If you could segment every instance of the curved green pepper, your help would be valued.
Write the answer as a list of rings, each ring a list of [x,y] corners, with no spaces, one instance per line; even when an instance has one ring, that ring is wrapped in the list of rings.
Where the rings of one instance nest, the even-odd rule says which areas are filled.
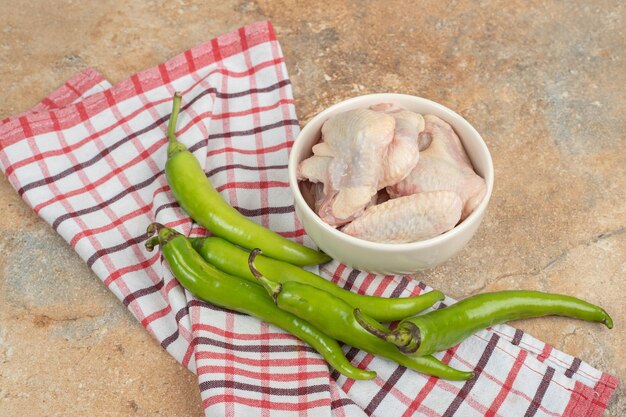
[[[304,269],[260,255],[255,258],[255,266],[261,274],[275,282],[282,283],[289,281],[295,281],[312,286],[325,291],[343,300],[354,308],[358,308],[363,312],[376,320],[386,322],[404,319],[419,313],[445,298],[441,291],[433,291],[416,297],[390,298],[361,295],[344,289],[334,283]],[[191,239],[193,246],[206,261],[226,273],[243,278],[256,283],[256,279],[248,267],[248,259],[249,253],[223,239],[214,237]]]
[[[466,380],[473,377],[474,373],[461,371],[450,367],[431,355],[420,357],[404,355],[392,344],[386,342],[368,332],[356,321],[353,313],[354,309],[351,305],[329,293],[309,285],[287,280],[280,283],[275,282],[262,275],[255,267],[255,257],[259,252],[253,249],[249,258],[249,266],[251,271],[270,295],[279,308],[295,315],[312,324],[334,338],[354,347],[378,356],[384,357],[410,369],[429,375],[451,380]],[[370,326],[386,329],[381,325],[370,318]]]
[[[217,236],[222,237],[240,246],[250,249],[260,246],[265,252],[267,256],[297,265],[312,265],[330,261],[330,256],[291,241],[245,217],[226,202],[208,180],[204,171],[192,153],[176,138],[175,129],[181,102],[181,96],[177,93],[174,97],[173,108],[168,127],[168,138],[167,161],[165,167],[166,177],[174,196],[182,208],[188,213],[191,218]]]
[[[174,275],[180,283],[184,287],[200,299],[217,306],[247,314],[258,318],[285,330],[307,343],[323,356],[327,363],[347,377],[359,380],[374,379],[377,373],[357,368],[350,364],[336,340],[323,333],[312,325],[294,315],[277,308],[261,286],[227,274],[206,263],[193,249],[188,239],[172,229],[166,228],[159,224],[153,223],[148,230],[149,236],[155,232],[159,233],[146,242],[146,248],[151,251],[156,245],[160,245],[162,253]]]
[[[479,294],[465,299],[449,307],[437,310],[401,321],[393,331],[379,325],[373,326],[367,318],[355,311],[355,317],[360,324],[371,333],[386,341],[396,345],[399,350],[406,354],[421,356],[444,350],[456,345],[479,330],[498,324],[514,320],[552,315],[571,317],[588,321],[601,322],[610,329],[613,325],[611,317],[600,307],[574,297],[564,295],[522,290],[511,290]]]

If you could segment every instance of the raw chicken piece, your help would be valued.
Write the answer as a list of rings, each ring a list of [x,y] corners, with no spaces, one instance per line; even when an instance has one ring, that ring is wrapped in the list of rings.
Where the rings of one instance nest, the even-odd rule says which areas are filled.
[[[417,164],[419,158],[418,137],[419,133],[424,130],[425,124],[423,116],[414,112],[409,111],[391,103],[381,103],[370,107],[373,111],[381,112],[392,115],[395,119],[395,123],[394,138],[387,150],[386,158],[384,164],[384,176],[381,182],[379,182],[379,189],[395,184],[405,178]]]
[[[383,203],[370,207],[360,216],[344,227],[341,231],[358,238],[374,242],[389,243],[408,243],[436,236],[453,228],[459,221],[463,204],[458,194],[451,191],[434,191],[420,193],[389,200]]]
[[[486,192],[486,185],[484,179],[475,173],[461,142],[451,126],[436,116],[426,114],[424,118],[426,123],[425,130],[420,134],[419,139],[421,146],[427,146],[420,154],[419,161],[406,179],[386,189],[392,198],[430,191],[447,190],[457,192],[463,202],[463,209],[461,215],[461,220],[465,219],[481,202]]]
[[[320,156],[314,155],[302,161],[298,167],[298,172],[297,174],[299,179],[307,179],[312,182],[316,183],[319,182],[324,184],[328,182],[328,175],[330,163],[332,162],[332,157]]]
[[[362,213],[364,209],[375,201],[380,182],[384,175],[383,162],[389,146],[393,139],[395,120],[393,116],[367,109],[357,109],[338,114],[326,121],[322,127],[322,136],[323,142],[316,144],[313,148],[314,155],[310,158],[302,161],[299,167],[299,176],[315,182],[324,182],[324,194],[318,209],[318,215],[328,224],[335,227],[347,223]],[[326,177],[320,172],[327,163]],[[321,197],[315,196],[318,201]]]

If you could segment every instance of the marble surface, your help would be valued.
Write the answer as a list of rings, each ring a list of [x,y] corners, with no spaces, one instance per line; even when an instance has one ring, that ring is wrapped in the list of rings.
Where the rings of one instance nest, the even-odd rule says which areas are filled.
[[[98,2],[24,0],[19,2],[0,0],[0,119],[27,109],[78,71],[92,65],[114,83],[224,32],[257,20],[270,19],[276,27],[293,84],[297,110],[302,124],[328,105],[355,95],[374,92],[411,93],[438,101],[462,114],[481,132],[493,155],[496,175],[495,189],[486,217],[477,235],[456,258],[417,277],[457,298],[485,291],[517,287],[575,294],[606,307],[617,322],[612,332],[592,324],[557,318],[520,322],[517,327],[624,380],[626,376],[625,286],[626,276],[626,107],[625,51],[626,3],[618,0],[572,1],[335,1],[208,1],[192,0],[124,2],[105,0]],[[60,237],[21,201],[3,176],[0,188],[0,416],[88,415],[97,416],[202,416],[196,378],[164,352]],[[609,404],[608,417],[626,414],[623,382]]]

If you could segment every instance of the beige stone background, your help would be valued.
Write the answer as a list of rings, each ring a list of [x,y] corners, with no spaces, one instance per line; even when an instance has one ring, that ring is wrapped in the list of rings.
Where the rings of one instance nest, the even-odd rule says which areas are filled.
[[[417,276],[458,299],[482,291],[510,288],[538,289],[578,295],[608,308],[617,325],[611,332],[597,325],[558,318],[521,322],[517,325],[531,334],[610,373],[626,380],[625,282],[626,272],[626,67],[624,61],[626,17],[626,3],[619,0],[532,1],[523,0],[483,1],[285,1],[185,0],[126,2],[116,1],[0,0],[0,119],[27,109],[78,71],[92,65],[114,83],[222,33],[259,19],[270,19],[276,27],[293,83],[297,109],[302,123],[326,106],[354,95],[373,92],[409,93],[436,100],[464,115],[483,135],[493,155],[496,175],[495,191],[483,225],[468,247],[444,265]],[[61,238],[21,201],[4,177],[0,178],[0,416],[125,416],[200,416],[202,412],[195,377],[161,349]],[[626,408],[623,384],[610,401],[607,416],[624,416]]]

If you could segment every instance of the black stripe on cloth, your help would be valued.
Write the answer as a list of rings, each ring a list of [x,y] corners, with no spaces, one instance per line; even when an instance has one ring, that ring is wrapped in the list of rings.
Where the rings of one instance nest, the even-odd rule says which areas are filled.
[[[201,307],[216,311],[224,312],[240,316],[245,316],[246,314],[231,310],[207,303],[201,300],[192,299],[188,302],[186,306],[182,307],[175,315],[175,319],[177,323],[177,329],[169,336],[164,339],[161,343],[162,346],[165,350],[172,343],[177,340],[180,335],[178,328],[180,327],[180,322],[183,318],[189,314],[189,307]]]
[[[305,352],[316,353],[318,352],[307,344],[298,344],[294,343],[286,345],[272,345],[268,348],[260,345],[239,345],[210,338],[210,337],[201,336],[195,338],[196,344],[212,346],[228,350],[232,350],[237,352],[260,353],[267,353],[271,352],[275,353],[279,352],[283,353],[298,352]]]
[[[381,388],[372,399],[363,411],[368,415],[372,415],[376,409],[380,404],[385,397],[398,382],[402,376],[406,371],[408,369],[402,366],[398,366]]]
[[[101,249],[97,251],[89,257],[87,261],[87,265],[91,268],[96,261],[103,256],[123,250],[147,240],[147,235],[148,234],[144,233],[139,236],[130,239],[126,241],[116,245],[106,248]]]
[[[100,204],[99,204],[62,215],[55,219],[52,225],[53,229],[56,231],[62,222],[69,219],[100,210],[104,207],[108,206],[124,197],[130,193],[139,191],[145,187],[150,185],[165,171],[160,171],[160,172],[132,186],[128,189],[124,190]]]
[[[271,345],[268,350],[266,347],[259,345],[240,345],[213,339],[209,337],[201,336],[194,339],[195,344],[199,345],[201,344],[225,349],[231,351],[254,353],[264,353],[271,352],[276,353],[278,352],[283,353],[300,352],[304,351],[312,353],[317,353],[313,348],[306,344],[291,344]]]
[[[549,385],[555,373],[555,369],[549,366],[547,370],[543,376],[533,399],[529,407],[523,417],[533,417],[536,413],[541,403]]]
[[[251,129],[238,131],[230,131],[212,134],[209,135],[208,139],[211,140],[235,137],[240,136],[248,136],[256,134],[277,128],[292,125],[299,125],[298,120],[294,119],[285,119],[271,124],[268,124],[255,127]],[[201,147],[205,145],[200,141],[188,149],[193,152]]]
[[[522,330],[516,328],[513,339],[511,343],[514,345],[519,345],[524,334]]]
[[[124,306],[128,307],[132,302],[141,297],[151,294],[160,290],[164,285],[164,280],[162,279],[155,284],[151,286],[143,288],[139,290],[133,292],[125,297],[123,301]]]
[[[402,278],[400,283],[393,291],[390,296],[391,298],[395,298],[399,297],[406,288],[411,280],[410,278]]]
[[[331,401],[331,405],[330,406],[331,410],[333,410],[341,407],[345,407],[351,405],[358,406],[352,399],[348,398],[343,398]]]
[[[345,286],[344,284],[344,289],[349,290],[353,289],[354,283],[360,272],[357,270],[353,270],[349,273]]]
[[[283,87],[291,84],[289,79],[279,81],[278,83],[266,87],[256,88],[250,89],[245,91],[234,93],[225,93],[219,92],[215,90],[214,92],[217,98],[222,98],[227,99],[240,97],[249,95],[253,94],[269,92]]]
[[[490,359],[499,339],[498,335],[494,333],[491,337],[474,370],[475,374],[475,377],[466,381],[461,389],[453,401],[449,406],[442,416],[443,417],[452,417],[464,401],[476,383],[480,375]]]
[[[163,204],[156,208],[155,212],[154,213],[154,217],[156,218],[160,212],[162,210],[170,208],[179,208],[180,206],[178,202],[174,201],[174,202]]]
[[[173,342],[177,340],[180,334],[180,333],[178,329],[169,336],[165,338],[161,341],[161,346],[165,349],[167,349]]]
[[[280,206],[262,207],[258,209],[247,209],[236,206],[233,207],[242,214],[247,217],[258,217],[263,215],[272,214],[278,214],[291,213],[295,211],[294,205],[290,205],[286,206]]]
[[[573,361],[571,366],[565,371],[565,375],[569,378],[571,378],[578,370],[580,366],[582,361],[579,358],[575,357]]]
[[[206,175],[209,178],[214,175],[222,171],[238,169],[252,171],[259,171],[278,170],[287,169],[289,165],[285,164],[278,165],[258,166],[254,166],[239,164],[230,164],[217,167],[207,172]]]
[[[292,388],[262,386],[230,380],[228,381],[220,379],[218,380],[203,381],[199,385],[201,391],[218,388],[234,389],[242,391],[255,392],[269,395],[282,396],[303,396],[318,393],[327,392],[330,388],[328,384],[322,384],[310,385]]]
[[[142,129],[132,133],[104,149],[89,160],[78,164],[50,177],[46,177],[36,181],[26,184],[16,191],[21,196],[27,191],[31,189],[50,184],[94,164],[117,148],[121,146],[137,136],[144,134],[154,129],[169,120],[170,115],[168,114]],[[212,93],[221,98],[232,98],[239,97],[260,92],[269,92],[289,84],[289,81],[284,80],[266,87],[251,89],[237,93],[218,93],[215,88],[205,90],[181,107],[181,111],[184,111],[205,95]],[[223,133],[209,136],[215,138],[237,136],[241,132]],[[297,120],[290,119],[281,125],[298,124]],[[265,130],[269,130],[278,127],[274,124],[265,129],[253,132],[256,133]],[[202,140],[199,144],[195,144],[202,146]]]

